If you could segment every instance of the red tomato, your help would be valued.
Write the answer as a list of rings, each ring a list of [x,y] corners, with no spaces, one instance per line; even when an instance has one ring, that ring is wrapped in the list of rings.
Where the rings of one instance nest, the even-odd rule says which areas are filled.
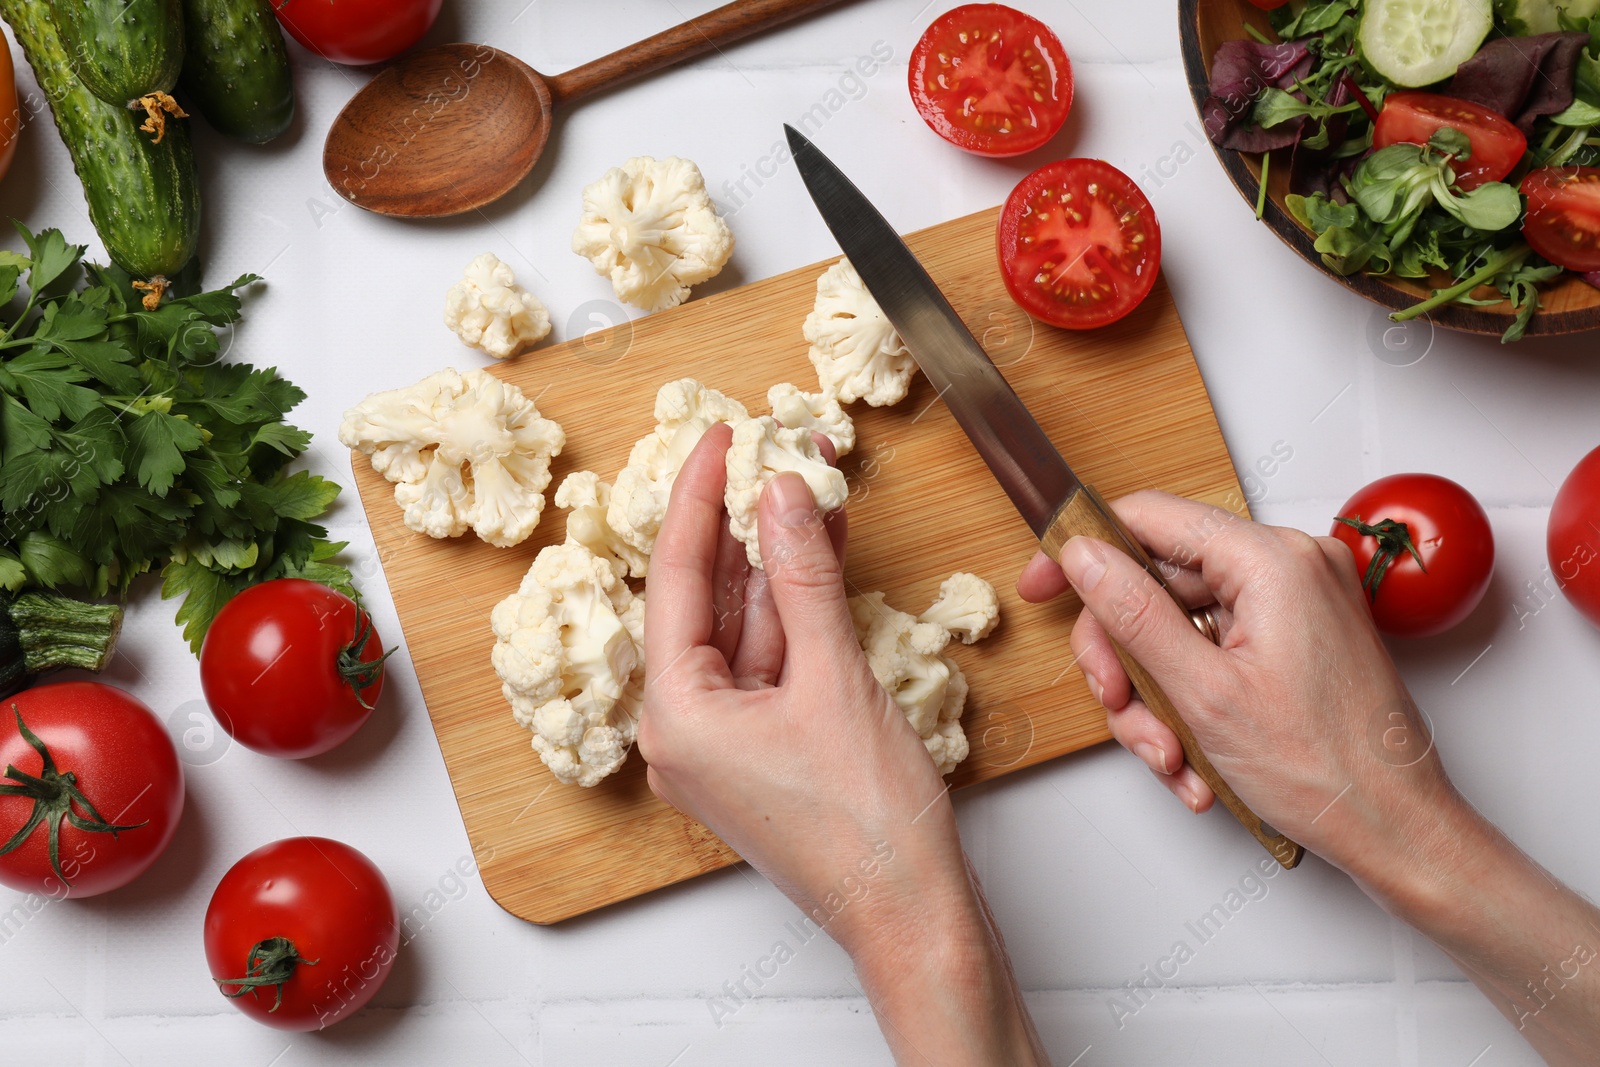
[[[1253,5],[1262,10],[1273,10],[1286,4],[1290,0],[1249,0]]]
[[[391,58],[415,45],[435,22],[443,0],[274,0],[274,10],[283,28],[301,44],[316,55],[337,63],[352,65],[370,64]]]
[[[925,122],[942,137],[964,150],[987,156],[1010,156],[1036,149],[1049,141],[1064,123],[1073,99],[1073,80],[1069,58],[1058,37],[1042,21],[1000,4],[972,4],[958,7],[935,19],[912,50],[908,76],[912,100]]]
[[[1528,208],[1523,224],[1524,237],[1535,252],[1551,262],[1578,272],[1600,271],[1600,168],[1567,166],[1535,169],[1524,178],[1520,191],[1528,197]]]
[[[399,946],[398,912],[383,873],[361,852],[338,841],[310,836],[275,841],[250,853],[228,870],[215,890],[204,919],[204,944],[210,972],[222,993],[250,1018],[279,1029],[301,1031],[321,1029],[361,1009],[388,978]]]
[[[0,787],[0,836],[16,846],[0,856],[0,883],[17,890],[58,898],[94,896],[126,885],[148,869],[170,843],[184,807],[184,777],[177,753],[161,723],[147,706],[126,692],[98,682],[74,681],[34,687],[11,697],[0,720],[0,764],[7,774]],[[59,823],[58,850],[51,859],[49,826]],[[41,816],[43,824],[29,825],[34,816]]]
[[[1485,511],[1466,489],[1451,480],[1431,474],[1399,474],[1379,479],[1360,490],[1345,504],[1330,533],[1350,546],[1363,575],[1375,621],[1380,631],[1394,636],[1421,637],[1442,633],[1463,621],[1481,601],[1491,579],[1494,557],[1493,535]]]
[[[1458,187],[1466,192],[1488,182],[1501,180],[1513,170],[1526,151],[1527,141],[1522,131],[1501,115],[1480,105],[1448,96],[1424,92],[1399,92],[1386,97],[1374,127],[1373,148],[1378,149],[1398,143],[1425,144],[1441,128],[1450,127],[1465,135],[1471,146],[1470,159],[1451,161]]]
[[[1005,203],[998,226],[999,259],[1006,286],[1017,303],[1035,317],[1066,328],[1087,329],[1111,323],[1130,313],[1150,292],[1158,275],[1161,243],[1160,227],[1152,206],[1134,182],[1110,164],[1094,159],[1068,159],[1045,165],[1022,180]]]
[[[226,603],[208,629],[200,655],[202,691],[220,726],[234,739],[265,755],[296,759],[322,754],[345,741],[368,719],[381,693],[384,652],[369,615],[343,594],[319,583],[286,577],[249,588]]]
[[[1600,448],[1596,448],[1579,461],[1563,483],[1554,500],[1547,530],[1547,553],[1552,572],[1570,602],[1593,624],[1600,628]]]

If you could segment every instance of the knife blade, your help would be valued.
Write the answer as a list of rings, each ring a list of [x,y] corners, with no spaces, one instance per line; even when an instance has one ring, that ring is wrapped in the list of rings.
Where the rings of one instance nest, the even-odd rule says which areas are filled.
[[[1171,596],[1172,589],[1142,546],[1099,495],[1079,479],[899,235],[859,189],[804,135],[786,123],[784,128],[794,162],[822,218],[881,309],[1046,552],[1056,559],[1065,543],[1076,534],[1094,536],[1129,554]],[[1286,869],[1296,866],[1304,850],[1257,817],[1215,770],[1172,703],[1149,674],[1118,645],[1117,654],[1139,694],[1156,715],[1178,735],[1188,761],[1236,817]],[[1217,619],[1210,609],[1197,609],[1189,615],[1204,634],[1216,641]]]

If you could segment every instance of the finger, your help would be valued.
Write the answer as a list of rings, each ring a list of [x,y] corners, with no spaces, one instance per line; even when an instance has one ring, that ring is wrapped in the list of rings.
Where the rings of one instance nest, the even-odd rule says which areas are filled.
[[[713,571],[714,616],[711,644],[730,664],[735,657],[743,630],[743,615],[746,608],[746,590],[751,571],[747,551],[743,543],[736,539],[724,524],[719,537]]]
[[[844,567],[848,532],[848,521],[846,508],[841,507],[825,515],[823,522],[832,548],[841,568]]]
[[[1035,603],[1047,602],[1067,591],[1071,587],[1057,562],[1041,550],[1036,552],[1024,567],[1017,580],[1017,592],[1024,601]]]
[[[1202,673],[1222,653],[1198,632],[1181,607],[1136,561],[1102,541],[1076,535],[1062,549],[1060,563],[1079,596],[1110,638],[1166,685],[1180,685]]]
[[[1092,695],[1109,710],[1122,709],[1133,696],[1131,684],[1104,629],[1088,610],[1079,613],[1072,630],[1069,643],[1077,664]]]
[[[645,638],[647,679],[651,680],[677,665],[684,657],[709,642],[714,624],[714,572],[719,543],[726,525],[722,497],[726,480],[725,457],[732,431],[720,423],[706,432],[677,475],[652,558],[647,584]]]
[[[837,450],[831,438],[819,432],[813,431],[811,436],[827,462],[831,466],[837,466]]]
[[[1025,601],[1037,603],[1053,599],[1071,587],[1058,563],[1041,550],[1035,553],[1018,577],[1017,588],[1019,595]],[[1178,566],[1167,561],[1156,561],[1163,578],[1181,603],[1189,607],[1205,606],[1215,602],[1215,596],[1205,582],[1203,575],[1196,569]]]
[[[1173,774],[1156,774],[1155,776],[1171,792],[1192,811],[1198,814],[1203,813],[1212,807],[1216,799],[1214,792],[1191,766],[1185,764]]]
[[[1176,773],[1185,763],[1181,743],[1174,731],[1160,721],[1142,700],[1134,699],[1119,709],[1107,711],[1107,723],[1115,740],[1131,752],[1158,774],[1169,775]]]
[[[1272,548],[1272,528],[1255,523],[1219,506],[1152,490],[1143,490],[1114,501],[1111,506],[1140,543],[1155,557],[1178,567],[1199,570],[1218,602],[1231,607],[1239,588],[1263,552]]]
[[[844,588],[842,566],[806,482],[798,475],[787,471],[773,480],[762,494],[759,510],[760,549],[790,655],[809,667],[825,668],[828,664],[860,656]]]
[[[782,625],[771,592],[770,583],[764,570],[752,570],[747,579],[741,635],[736,653],[730,662],[730,668],[736,685],[742,688],[763,688],[777,685],[783,664],[786,647]]]

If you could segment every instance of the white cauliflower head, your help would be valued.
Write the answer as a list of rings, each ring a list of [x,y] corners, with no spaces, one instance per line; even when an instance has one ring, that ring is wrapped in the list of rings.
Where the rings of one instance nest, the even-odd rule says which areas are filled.
[[[959,571],[943,582],[936,600],[919,618],[921,622],[937,624],[968,645],[988,636],[999,622],[999,606],[997,594],[991,583],[974,574]]]
[[[612,487],[606,517],[608,525],[625,542],[646,556],[652,552],[677,474],[705,431],[718,422],[736,424],[749,418],[744,405],[693,379],[683,379],[662,385],[656,397],[654,413],[657,425],[654,430],[636,443]],[[633,571],[637,577],[647,573],[642,569]]]
[[[805,393],[789,382],[772,386],[767,395],[773,416],[782,427],[793,429],[803,428],[821,433],[832,441],[837,456],[843,456],[853,449],[856,437],[853,421],[843,408],[836,396],[829,392]]]
[[[620,768],[636,735],[643,690],[643,596],[632,594],[615,566],[577,543],[545,547],[537,556],[517,591],[494,607],[490,620],[497,641],[490,657],[516,721],[533,732],[532,746],[560,782],[591,787]]]
[[[501,359],[517,355],[549,334],[551,326],[549,316],[543,305],[527,291],[516,284],[513,270],[492,253],[484,253],[468,264],[463,279],[448,289],[443,321],[466,344]]]
[[[937,623],[923,622],[886,604],[882,592],[872,592],[848,599],[856,635],[875,677],[899,706],[926,747],[940,775],[948,774],[969,754],[969,745],[960,721],[969,688],[957,663],[941,654],[951,635]]]
[[[565,436],[560,424],[543,417],[519,389],[480,369],[460,373],[448,368],[407,387],[372,394],[345,414],[338,436],[346,446],[370,455],[374,469],[396,484],[395,496],[409,528],[438,538],[458,536],[470,528],[489,544],[507,548],[523,541],[536,526],[544,506],[543,491],[548,484],[550,460],[564,448]]]
[[[818,278],[815,306],[804,322],[804,336],[810,344],[809,357],[817,372],[822,391],[832,393],[845,403],[861,399],[875,407],[893,405],[906,397],[916,362],[848,259],[840,259]]]
[[[678,305],[688,298],[690,287],[716,276],[732,254],[734,240],[730,228],[713,208],[701,171],[692,161],[675,157],[658,160],[648,157],[633,157],[584,189],[581,220],[572,240],[573,251],[591,260],[598,273],[611,279],[617,298],[651,312]]]
[[[732,534],[746,546],[748,561],[754,566],[761,566],[757,518],[760,496],[765,487],[782,472],[799,473],[808,484],[818,509],[825,514],[844,505],[849,495],[844,475],[825,460],[809,429],[786,429],[769,415],[740,422],[734,428],[732,442],[726,456],[727,478],[724,501]]]
[[[568,475],[556,490],[554,501],[557,506],[569,510],[566,522],[567,542],[580,544],[617,567],[621,573],[642,577],[647,573],[648,557],[621,538],[609,525],[606,517],[612,488],[591,471],[580,471]]]

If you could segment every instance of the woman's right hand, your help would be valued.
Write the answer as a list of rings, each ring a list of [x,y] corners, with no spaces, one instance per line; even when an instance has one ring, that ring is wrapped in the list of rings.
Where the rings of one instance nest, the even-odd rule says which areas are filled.
[[[1085,603],[1070,642],[1089,687],[1107,708],[1110,728],[1117,740],[1141,758],[1187,806],[1198,812],[1211,807],[1215,795],[1184,758],[1177,738],[1133,692],[1111,642],[1116,641],[1154,676],[1181,713],[1215,768],[1252,810],[1281,832],[1371,884],[1391,868],[1437,805],[1459,802],[1434,751],[1431,736],[1373,625],[1352,555],[1337,539],[1252,522],[1215,506],[1148,490],[1118,500],[1114,510],[1155,557],[1186,606],[1220,604],[1221,639],[1215,646],[1196,630],[1179,606],[1128,556],[1099,541],[1077,536],[1063,548],[1059,566],[1041,552],[1024,570],[1017,587],[1024,600],[1046,600],[1072,587]]]

